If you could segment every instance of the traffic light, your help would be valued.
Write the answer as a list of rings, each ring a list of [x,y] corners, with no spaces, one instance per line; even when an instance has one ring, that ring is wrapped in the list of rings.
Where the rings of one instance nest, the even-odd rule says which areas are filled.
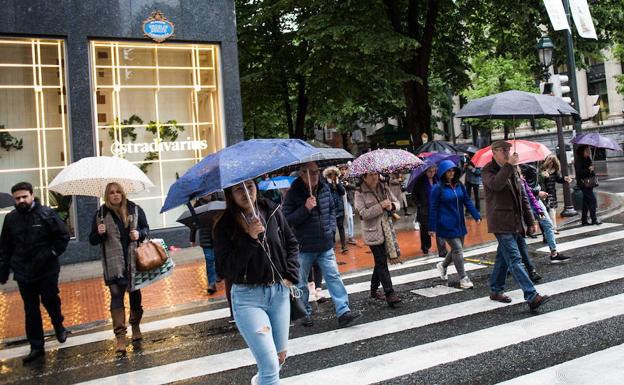
[[[600,105],[595,105],[598,101],[599,97],[599,95],[587,95],[585,99],[585,109],[584,113],[582,117],[583,120],[587,120],[593,118],[600,110]]]
[[[566,102],[570,104],[572,103],[572,99],[566,95],[571,92],[571,88],[568,84],[569,78],[567,75],[556,74],[551,76],[551,81],[553,85],[553,92],[555,96],[559,96]]]

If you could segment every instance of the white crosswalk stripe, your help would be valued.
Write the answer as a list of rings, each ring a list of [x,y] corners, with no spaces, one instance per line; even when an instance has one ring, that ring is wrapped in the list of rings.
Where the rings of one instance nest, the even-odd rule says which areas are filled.
[[[499,303],[488,298],[486,265],[465,262],[466,271],[474,271],[476,289],[467,291],[461,290],[439,297],[427,298],[410,293],[414,285],[418,288],[430,288],[441,283],[435,265],[441,258],[430,257],[391,267],[393,283],[405,300],[403,311],[389,310],[383,302],[365,299],[371,283],[363,278],[371,275],[370,270],[343,275],[345,285],[356,310],[365,303],[372,309],[379,309],[379,314],[366,313],[361,324],[338,330],[332,306],[319,307],[318,325],[307,329],[297,324],[291,331],[287,361],[280,380],[282,385],[343,384],[403,383],[402,377],[416,378],[432,371],[444,371],[450,365],[458,365],[480,356],[495,355],[506,365],[515,365],[511,352],[517,347],[578,332],[585,350],[567,358],[553,354],[548,364],[539,366],[541,370],[535,371],[521,365],[512,371],[514,378],[508,375],[480,382],[504,385],[553,384],[575,385],[620,384],[623,374],[624,346],[622,339],[602,340],[600,347],[592,347],[591,338],[584,335],[597,325],[616,324],[624,318],[624,258],[618,256],[603,263],[593,258],[562,265],[548,265],[541,257],[540,266],[547,265],[553,274],[544,274],[546,282],[536,285],[537,292],[552,296],[553,300],[535,315],[529,315],[522,293],[509,279],[511,303]],[[126,362],[103,357],[102,346],[94,343],[112,340],[112,332],[108,330],[70,337],[65,344],[49,343],[46,348],[58,351],[57,355],[71,355],[79,348],[84,362],[55,366],[53,370],[26,372],[16,383],[48,383],[53,378],[67,379],[60,382],[96,385],[117,384],[138,385],[182,382],[186,384],[247,384],[255,370],[255,359],[238,334],[216,322],[229,315],[229,309],[223,308],[149,322],[142,325],[146,346],[143,351],[131,351]],[[606,223],[602,226],[579,227],[562,231],[558,238],[561,251],[573,250],[590,255],[590,247],[614,241],[624,245],[624,231],[615,223]],[[204,333],[196,340],[194,330],[184,329],[174,340],[179,340],[180,346],[161,347],[151,341],[150,334],[192,324]],[[0,365],[10,363],[29,350],[25,346],[0,350]],[[497,245],[492,244],[465,251],[465,257],[475,257],[494,252]],[[425,338],[432,330],[454,328],[462,325],[457,333],[442,334],[439,338]],[[183,357],[168,356],[168,350],[195,348]],[[539,347],[529,349],[540,360],[544,354]],[[378,350],[380,341],[395,341],[384,350]],[[329,357],[336,353],[338,360],[314,360],[317,356]],[[527,239],[528,245],[542,242],[538,239]],[[447,383],[453,383],[453,377],[462,374],[452,373]],[[0,366],[5,373],[11,374],[11,368]],[[201,345],[212,346],[211,350],[203,350]],[[413,337],[417,339],[403,338],[401,333]],[[496,322],[478,322],[489,318]],[[456,272],[449,266],[449,275]],[[598,231],[600,235],[586,236]]]

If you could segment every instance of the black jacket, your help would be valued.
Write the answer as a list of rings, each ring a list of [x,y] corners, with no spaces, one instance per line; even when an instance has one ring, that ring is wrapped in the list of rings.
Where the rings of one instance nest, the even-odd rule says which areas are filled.
[[[60,270],[59,257],[65,250],[70,238],[67,227],[54,210],[46,206],[41,205],[36,199],[34,205],[27,213],[21,213],[16,210],[11,211],[5,218],[0,239],[0,282],[5,282],[9,275],[9,270],[13,271],[15,280],[21,282],[32,282],[52,274],[58,274]]]
[[[252,238],[239,227],[234,217],[235,211],[226,210],[222,218],[218,221],[213,234],[213,242],[217,272],[219,276],[230,280],[234,283],[243,284],[267,284],[274,281],[279,282],[279,275],[273,272],[269,257],[261,246],[259,241]],[[298,258],[298,243],[291,229],[278,206],[274,203],[264,198],[258,198],[258,204],[260,213],[265,223],[266,231],[260,235],[260,239],[266,236],[273,264],[282,277],[298,284],[299,265]]]
[[[344,203],[343,198],[346,192],[345,188],[340,181],[334,185],[328,183],[334,203],[335,211],[335,215],[338,219],[338,217],[344,217],[345,213]]]
[[[319,181],[316,192],[317,206],[309,211],[305,208],[305,203],[309,195],[308,189],[301,178],[297,178],[293,183],[285,198],[282,209],[285,216],[291,226],[294,230],[300,247],[300,252],[323,252],[333,249],[336,229],[336,218],[334,201],[328,185],[322,181]]]
[[[575,160],[575,169],[576,179],[578,187],[582,189],[587,188],[594,188],[592,187],[586,187],[583,182],[583,179],[591,177],[595,177],[596,175],[594,171],[590,171],[589,167],[592,165],[592,161],[590,158],[578,157]]]
[[[521,164],[520,167],[521,172],[525,179],[525,180],[531,189],[531,191],[536,198],[538,198],[538,195],[541,190],[540,183],[539,185],[538,178],[537,169],[535,166],[527,164]]]
[[[417,215],[417,219],[419,223],[428,223],[429,217],[430,193],[427,189],[426,183],[429,181],[426,175],[422,175],[415,183],[412,191],[411,196],[414,201],[416,205]],[[433,180],[433,186],[431,186],[431,190],[438,182],[437,175]]]

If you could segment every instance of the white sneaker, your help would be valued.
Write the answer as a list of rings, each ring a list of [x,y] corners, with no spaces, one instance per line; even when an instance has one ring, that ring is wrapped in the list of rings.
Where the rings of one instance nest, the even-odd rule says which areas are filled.
[[[314,302],[317,301],[316,291],[314,282],[309,282],[308,285],[309,297],[308,301],[310,302]]]
[[[446,269],[443,265],[443,262],[439,262],[436,266],[440,276],[442,280],[448,280],[447,271],[447,267]]]
[[[466,276],[460,280],[460,287],[463,289],[469,289],[474,287],[473,283],[471,281],[468,276]]]
[[[417,222],[413,222],[414,224],[414,229],[415,231],[419,231],[420,229],[420,223],[416,221]]]
[[[259,384],[258,379],[258,373],[256,373],[251,379],[251,385],[257,385]]]

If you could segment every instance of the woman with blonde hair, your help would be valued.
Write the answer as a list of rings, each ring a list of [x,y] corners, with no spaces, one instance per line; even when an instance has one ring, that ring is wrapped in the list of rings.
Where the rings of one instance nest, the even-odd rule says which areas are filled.
[[[145,214],[142,208],[128,199],[121,185],[117,183],[109,183],[105,188],[104,204],[98,210],[94,216],[89,240],[92,245],[101,245],[104,280],[109,289],[111,298],[110,309],[114,333],[116,337],[116,352],[122,354],[126,353],[126,331],[124,299],[125,291],[129,292],[130,311],[129,322],[132,328],[132,342],[140,341],[142,337],[139,325],[143,314],[140,290],[134,290],[134,276],[136,272],[134,252],[138,243],[148,235],[149,229]]]
[[[556,208],[558,207],[557,200],[556,184],[559,183],[570,182],[571,178],[567,175],[565,178],[561,176],[561,165],[556,155],[552,154],[546,157],[540,169],[539,181],[542,191],[545,191],[548,195],[545,199],[545,205],[549,212],[548,213],[552,223],[555,234],[558,234],[556,220]]]

